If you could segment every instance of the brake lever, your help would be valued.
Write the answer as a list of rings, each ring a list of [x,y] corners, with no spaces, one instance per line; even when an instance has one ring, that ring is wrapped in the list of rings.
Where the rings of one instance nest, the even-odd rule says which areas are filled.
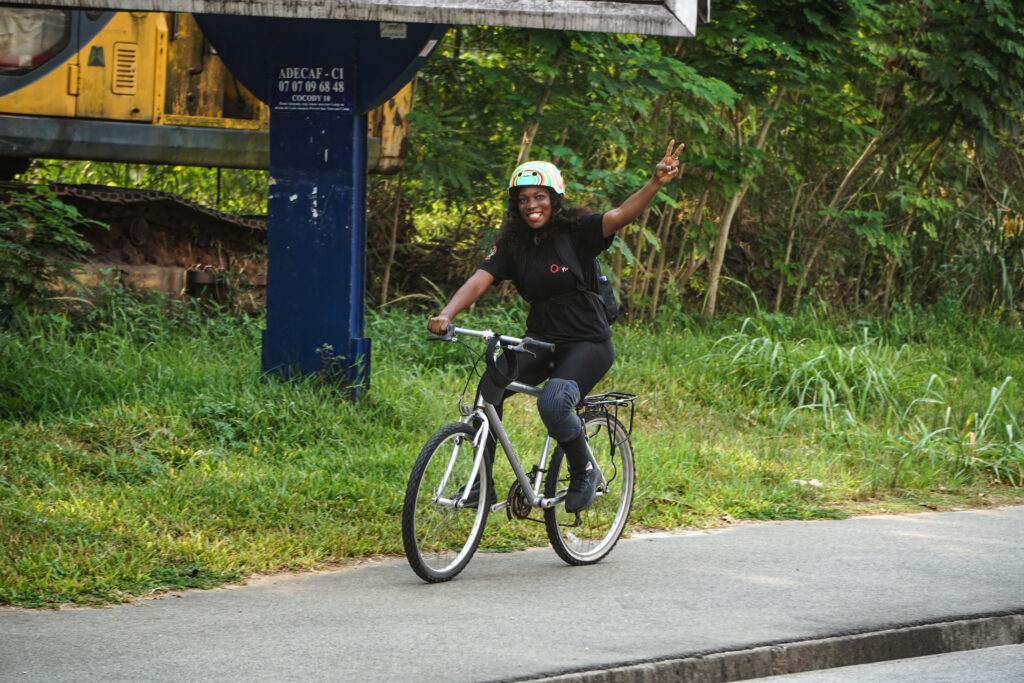
[[[526,341],[529,340],[525,340],[519,343],[519,344],[507,347],[510,350],[518,352],[522,352],[527,353],[536,358],[536,354],[532,351],[526,347]]]

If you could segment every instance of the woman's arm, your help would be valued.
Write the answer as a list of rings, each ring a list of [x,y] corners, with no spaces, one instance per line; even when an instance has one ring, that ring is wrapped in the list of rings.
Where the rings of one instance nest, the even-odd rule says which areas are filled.
[[[620,206],[605,213],[602,220],[602,227],[604,236],[608,237],[638,217],[650,203],[664,184],[676,176],[679,170],[678,156],[685,145],[681,143],[674,151],[675,139],[669,142],[664,158],[657,164],[653,175],[643,187],[632,195]]]
[[[478,269],[457,291],[438,316],[431,318],[428,323],[428,329],[435,334],[443,334],[455,316],[474,303],[494,281],[494,276],[486,271]]]

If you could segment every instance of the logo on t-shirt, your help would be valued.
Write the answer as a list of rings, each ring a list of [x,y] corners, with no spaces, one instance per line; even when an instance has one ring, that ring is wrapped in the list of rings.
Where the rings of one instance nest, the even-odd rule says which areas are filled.
[[[551,274],[557,274],[560,272],[564,273],[569,270],[567,266],[563,265],[555,264],[551,264],[550,269]]]
[[[495,245],[490,248],[490,249],[487,255],[484,260],[486,261],[491,259],[496,253],[497,249],[496,245]]]

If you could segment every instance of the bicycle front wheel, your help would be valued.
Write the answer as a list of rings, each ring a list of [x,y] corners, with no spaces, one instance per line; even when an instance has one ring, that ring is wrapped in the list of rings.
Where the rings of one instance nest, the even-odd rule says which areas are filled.
[[[475,430],[466,423],[451,423],[441,428],[429,439],[415,462],[405,494],[402,518],[402,537],[407,558],[414,572],[427,582],[433,583],[451,580],[467,565],[478,545],[484,529],[489,509],[487,497],[489,475],[487,458],[483,458],[476,480],[480,502],[472,507],[457,505],[463,490],[474,483],[470,481],[475,455],[473,445]]]
[[[572,565],[583,565],[597,563],[613,549],[624,529],[631,509],[635,481],[634,460],[628,432],[616,418],[602,411],[593,411],[584,414],[582,418],[590,449],[601,471],[604,481],[599,487],[593,503],[578,514],[566,512],[561,503],[544,511],[546,529],[550,543],[561,559]],[[550,498],[565,493],[569,480],[567,464],[562,449],[555,449],[545,482],[545,496]]]

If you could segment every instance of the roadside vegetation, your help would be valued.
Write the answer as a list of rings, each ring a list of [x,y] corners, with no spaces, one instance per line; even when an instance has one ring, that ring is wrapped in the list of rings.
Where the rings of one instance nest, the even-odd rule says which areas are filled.
[[[861,0],[825,4],[815,0],[741,0],[717,5],[692,39],[469,26],[452,27],[417,76],[406,167],[400,175],[369,178],[366,299],[372,306],[423,300],[451,291],[475,268],[500,224],[502,188],[516,162],[530,158],[553,160],[566,175],[569,202],[599,211],[618,205],[643,183],[671,137],[686,144],[679,176],[640,219],[620,233],[606,259],[627,319],[651,321],[665,304],[711,317],[736,310],[753,290],[769,311],[796,313],[808,302],[823,302],[828,311],[847,316],[883,315],[897,303],[928,307],[950,297],[967,310],[1018,322],[1024,314],[1024,161],[1020,142],[1024,109],[1024,26],[1014,1],[883,3]],[[40,160],[20,179],[28,182],[99,183],[169,191],[230,213],[263,213],[266,203],[267,172]]]
[[[259,364],[261,318],[139,295],[109,284],[92,303],[61,313],[18,314],[0,336],[0,605],[106,604],[164,589],[214,586],[260,572],[299,570],[401,552],[400,509],[410,465],[431,431],[455,415],[472,363],[463,347],[427,343],[423,314],[398,311],[370,314],[367,333],[374,339],[373,387],[361,401],[348,402],[342,389],[317,377],[291,381],[262,377]],[[648,326],[616,326],[617,363],[602,386],[640,393],[634,434],[640,476],[631,530],[705,528],[747,520],[836,518],[863,512],[945,509],[1022,501],[1024,442],[1018,416],[1024,414],[1019,377],[1024,376],[1024,331],[952,311],[905,309],[883,320],[828,320],[811,310],[792,318],[758,311],[709,323],[667,310]],[[546,543],[542,526],[497,516],[490,518],[482,549],[505,551]],[[522,311],[481,304],[465,321],[511,331],[521,326]],[[540,442],[535,412],[526,401],[515,401],[509,412],[521,443]],[[513,481],[507,463],[495,471],[500,488]]]
[[[260,572],[307,569],[401,552],[400,509],[410,465],[432,431],[455,416],[472,364],[464,348],[426,343],[425,321],[479,263],[500,222],[504,181],[519,159],[550,158],[567,176],[569,201],[599,211],[622,202],[643,180],[671,136],[686,143],[680,177],[613,245],[604,262],[622,300],[615,365],[602,387],[639,393],[634,436],[639,480],[630,531],[699,529],[752,520],[837,518],[852,514],[945,509],[1024,502],[1024,147],[1024,30],[1013,1],[896,3],[758,0],[718,6],[693,40],[468,26],[452,28],[418,76],[408,158],[401,175],[369,179],[366,334],[373,339],[372,387],[358,403],[325,376],[282,381],[260,375],[261,315],[126,291],[114,273],[93,292],[56,295],[88,248],[70,228],[83,220],[46,193],[5,198],[0,216],[0,603],[32,607],[111,603],[156,591],[220,585]],[[265,211],[266,172],[35,160],[22,181],[117,184],[171,191],[224,211],[247,214]],[[460,319],[466,324],[519,332],[525,315],[513,291],[503,285]],[[542,526],[492,515],[481,547],[502,552],[546,543]],[[517,443],[539,442],[536,413],[526,400],[512,401],[508,413]],[[512,482],[508,466],[498,464],[498,491]]]

